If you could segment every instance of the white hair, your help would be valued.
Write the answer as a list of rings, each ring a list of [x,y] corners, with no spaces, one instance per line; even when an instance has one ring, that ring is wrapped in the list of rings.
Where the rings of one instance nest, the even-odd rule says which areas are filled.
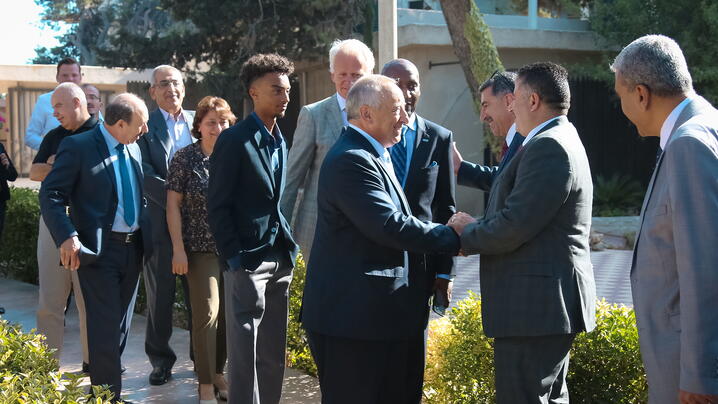
[[[340,52],[356,55],[360,60],[363,66],[366,67],[368,72],[373,71],[375,64],[374,56],[370,48],[362,42],[356,39],[341,40],[337,39],[333,42],[329,52],[329,64],[330,62],[329,70],[332,74],[334,71],[334,63],[336,55]]]
[[[674,96],[693,92],[692,81],[685,58],[678,44],[671,38],[661,35],[646,35],[633,41],[620,52],[610,67],[613,72],[620,73],[622,79],[631,87],[640,84],[647,86],[652,92],[659,96]]]
[[[155,67],[152,72],[152,85],[156,85],[157,83],[156,78],[156,74],[161,71],[164,70],[169,70],[175,72],[177,72],[180,76],[181,77],[182,76],[180,71],[176,68],[172,66],[168,65],[160,65],[156,67]]]
[[[87,105],[86,97],[82,89],[76,84],[72,82],[65,82],[60,84],[55,88],[54,93],[65,93],[69,94],[73,98],[79,99],[80,103],[85,106]]]
[[[398,92],[399,90],[394,79],[378,74],[371,74],[361,77],[352,87],[348,93],[346,101],[346,105],[347,119],[358,119],[360,115],[360,109],[363,105],[367,105],[373,108],[378,108],[381,104],[387,92],[391,92],[393,87]]]

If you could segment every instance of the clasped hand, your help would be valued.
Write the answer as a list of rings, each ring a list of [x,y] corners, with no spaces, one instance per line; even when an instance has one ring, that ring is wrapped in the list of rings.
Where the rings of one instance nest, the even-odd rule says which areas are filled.
[[[458,212],[452,216],[446,224],[450,227],[460,236],[467,225],[476,222],[476,220],[468,214],[464,212]]]

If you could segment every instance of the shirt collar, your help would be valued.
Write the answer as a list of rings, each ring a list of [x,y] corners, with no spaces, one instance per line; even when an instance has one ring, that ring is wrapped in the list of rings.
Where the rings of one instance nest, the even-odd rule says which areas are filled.
[[[272,142],[277,149],[281,144],[283,139],[280,128],[276,122],[273,129],[273,133],[270,134],[269,130],[264,123],[258,116],[255,111],[250,114],[255,120],[255,121],[260,128],[262,135],[266,137]]]
[[[362,129],[351,123],[347,125],[355,130],[368,140],[377,153],[381,157],[385,157],[385,154],[389,154],[388,153],[387,149],[382,146],[378,141]]]
[[[105,124],[104,124],[99,125],[99,126],[101,133],[102,133],[106,143],[111,152],[114,152],[113,151],[119,143],[119,141],[112,136],[105,126]]]
[[[506,144],[510,146],[516,133],[516,125],[517,124],[513,123],[507,132],[506,139],[505,138]]]
[[[564,115],[561,115],[551,118],[532,129],[526,136],[521,146],[525,146],[534,136],[540,132],[540,130],[553,121],[560,118],[560,117]]]
[[[682,102],[678,104],[668,116],[664,122],[661,128],[660,133],[660,145],[661,149],[665,149],[667,143],[673,130],[679,116],[685,107],[692,101],[693,97],[688,95]]]
[[[344,98],[337,92],[336,94],[337,102],[338,102],[340,111],[344,111],[346,107],[346,99]]]
[[[408,124],[404,125],[405,126],[409,128],[411,130],[415,132],[416,132],[417,128],[417,115],[415,111],[409,119]]]
[[[166,122],[167,121],[172,120],[173,122],[183,122],[184,120],[184,116],[183,111],[181,108],[180,111],[179,116],[176,121],[175,120],[173,116],[168,112],[161,108],[159,108],[159,109],[163,116]]]

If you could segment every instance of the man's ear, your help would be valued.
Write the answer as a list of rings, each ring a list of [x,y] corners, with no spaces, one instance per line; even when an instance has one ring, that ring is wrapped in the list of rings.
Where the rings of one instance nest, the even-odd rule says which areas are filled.
[[[648,110],[651,105],[652,95],[650,89],[646,86],[642,84],[638,84],[635,88],[636,95],[635,95],[638,99],[638,103],[643,111]]]
[[[541,100],[539,96],[536,92],[532,92],[529,96],[529,101],[530,111],[534,111],[538,110],[540,103]]]
[[[508,110],[511,105],[515,99],[515,95],[512,93],[506,93],[503,98],[505,108]]]
[[[360,108],[360,117],[362,120],[371,121],[372,119],[372,113],[371,108],[367,105],[362,105]]]

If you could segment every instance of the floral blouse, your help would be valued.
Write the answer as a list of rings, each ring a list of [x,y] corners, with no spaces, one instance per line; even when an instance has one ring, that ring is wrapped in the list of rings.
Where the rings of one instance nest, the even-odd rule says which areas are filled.
[[[170,163],[166,185],[166,189],[181,193],[183,197],[181,207],[182,231],[183,241],[187,252],[216,252],[216,245],[209,228],[207,209],[207,198],[210,162],[209,157],[204,155],[201,148],[201,142],[197,141],[177,151]]]

